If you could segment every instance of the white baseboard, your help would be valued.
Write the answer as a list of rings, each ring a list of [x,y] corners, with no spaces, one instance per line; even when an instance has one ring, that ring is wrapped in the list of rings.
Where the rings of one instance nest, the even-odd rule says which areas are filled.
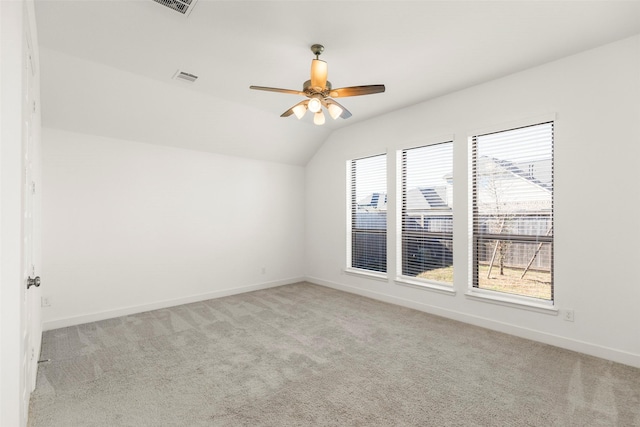
[[[406,307],[469,324],[539,342],[601,358],[627,365],[640,368],[640,355],[627,352],[590,343],[518,326],[483,317],[471,315],[466,313],[430,305],[385,294],[338,283],[314,277],[305,277],[307,282],[339,290]]]
[[[43,331],[66,327],[123,316],[135,314],[153,310],[212,299],[269,288],[305,281],[303,277],[292,278],[261,283],[233,288],[224,289],[202,294],[193,295],[169,300],[165,300],[144,304],[85,314],[77,316],[56,319],[43,322]]]

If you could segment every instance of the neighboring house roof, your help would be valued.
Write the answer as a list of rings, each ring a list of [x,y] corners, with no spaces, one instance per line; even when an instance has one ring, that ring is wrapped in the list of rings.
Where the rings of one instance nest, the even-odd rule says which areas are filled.
[[[385,193],[374,192],[366,197],[357,202],[358,208],[368,210],[374,211],[378,211],[382,210],[386,211],[387,199],[387,194]]]
[[[483,156],[479,158],[478,167],[480,172],[477,183],[478,204],[480,208],[498,210],[507,209],[512,212],[549,211],[552,206],[552,184],[543,182],[536,176],[536,171],[526,172],[513,162],[489,157]]]
[[[451,206],[447,205],[447,201],[451,196],[451,186],[429,187],[414,188],[410,190],[407,195],[407,207],[411,210],[451,210]],[[387,207],[387,197],[386,193],[373,193],[358,201],[358,208],[362,210],[371,211],[386,211]]]
[[[448,185],[447,186],[431,187],[425,187],[415,188],[408,190],[406,200],[406,206],[408,211],[439,210],[451,210],[451,202],[452,186]]]
[[[525,180],[546,190],[551,192],[551,184],[543,182],[536,177],[532,172],[525,172],[521,167],[510,161],[493,158],[488,158],[506,171]],[[534,162],[531,163],[533,166]]]
[[[530,211],[547,210],[551,208],[552,198],[551,169],[540,165],[549,165],[548,161],[529,162],[519,165],[513,162],[482,155],[479,159],[479,169],[484,172],[479,179],[478,186],[478,205],[486,207],[509,204],[510,210],[521,211]],[[427,211],[439,211],[443,214],[451,211],[452,191],[452,184],[444,186],[411,188],[407,193],[406,200],[407,210],[411,212]],[[375,192],[358,201],[358,208],[363,211],[374,212],[387,211],[387,197],[386,193]],[[449,178],[448,183],[453,182]]]

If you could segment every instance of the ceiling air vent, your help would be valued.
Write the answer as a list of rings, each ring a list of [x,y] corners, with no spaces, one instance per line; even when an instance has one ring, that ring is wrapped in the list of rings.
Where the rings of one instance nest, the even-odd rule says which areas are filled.
[[[190,14],[197,0],[152,0],[158,3],[174,10],[186,16]]]
[[[197,80],[198,76],[178,70],[175,74],[174,73],[173,79],[191,83],[193,83]]]

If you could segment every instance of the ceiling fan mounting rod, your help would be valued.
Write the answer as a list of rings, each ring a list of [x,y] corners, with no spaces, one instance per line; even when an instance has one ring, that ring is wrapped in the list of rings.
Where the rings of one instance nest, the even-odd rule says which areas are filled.
[[[312,51],[315,56],[316,54],[316,59],[319,59],[319,55],[323,53],[324,49],[324,46],[320,44],[313,44],[311,47],[311,51]]]

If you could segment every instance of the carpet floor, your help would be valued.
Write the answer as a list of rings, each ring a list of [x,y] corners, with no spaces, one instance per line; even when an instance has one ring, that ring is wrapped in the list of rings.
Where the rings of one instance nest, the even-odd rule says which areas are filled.
[[[51,360],[40,364],[36,389],[31,398],[29,417],[30,427],[121,426],[568,426],[640,426],[640,373],[639,369],[315,285],[300,283],[49,331],[44,333],[41,359]]]

